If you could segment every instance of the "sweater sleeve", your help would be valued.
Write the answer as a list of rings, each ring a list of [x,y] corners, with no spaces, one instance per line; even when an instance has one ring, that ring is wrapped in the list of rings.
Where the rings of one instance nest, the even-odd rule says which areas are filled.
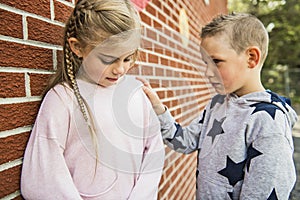
[[[139,199],[155,200],[157,199],[159,182],[161,177],[164,164],[165,147],[164,146],[160,131],[160,127],[158,119],[156,115],[152,109],[150,102],[149,103],[145,96],[145,104],[144,111],[147,111],[146,115],[146,119],[144,125],[145,126],[144,133],[145,138],[144,139],[144,151],[142,157],[142,163],[135,183],[131,193],[128,199],[131,200],[141,200]]]
[[[158,116],[160,121],[161,128],[161,132],[165,143],[172,149],[178,152],[187,154],[190,153],[194,152],[195,150],[199,149],[199,139],[204,121],[206,111],[204,110],[200,115],[200,116],[193,120],[188,126],[184,127],[183,127],[178,123],[176,122],[169,111],[170,110],[166,110],[166,112],[161,115]]]
[[[50,90],[44,99],[39,111],[37,118],[29,139],[24,156],[21,177],[21,193],[25,199],[56,199],[60,200],[67,199],[81,199],[81,198],[72,180],[72,178],[65,161],[64,156],[64,149],[69,127],[70,114],[69,111],[63,102],[57,91]]]
[[[275,119],[273,119],[265,112],[259,112],[249,124],[247,135],[248,135],[247,142],[248,142],[247,157],[244,180],[240,196],[240,199],[288,199],[296,180],[295,167],[293,160],[293,144],[291,130],[285,115],[282,111],[277,111]]]

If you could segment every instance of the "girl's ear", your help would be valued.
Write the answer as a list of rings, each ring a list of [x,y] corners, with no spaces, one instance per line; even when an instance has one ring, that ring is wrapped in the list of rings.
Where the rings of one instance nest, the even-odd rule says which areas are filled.
[[[80,59],[82,56],[82,50],[79,42],[76,38],[72,37],[68,39],[68,42],[71,49],[74,54],[76,54]]]
[[[261,57],[261,52],[259,48],[255,46],[251,46],[253,47],[249,47],[246,52],[247,52],[248,59],[247,63],[248,61],[248,67],[250,68],[254,68],[258,65],[259,65]]]

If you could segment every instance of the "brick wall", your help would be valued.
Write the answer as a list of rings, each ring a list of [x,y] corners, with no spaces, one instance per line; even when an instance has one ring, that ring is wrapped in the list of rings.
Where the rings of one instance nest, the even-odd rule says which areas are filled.
[[[49,77],[61,62],[63,26],[76,0],[0,0],[0,146],[0,199],[22,199],[19,187],[22,158],[26,144],[40,104],[41,94]],[[143,22],[143,46],[141,50],[141,56],[136,67],[129,73],[143,76],[149,80],[177,120],[184,125],[188,124],[203,108],[211,95],[203,77],[203,70],[199,56],[199,29],[214,16],[219,13],[226,13],[227,0],[211,0],[207,6],[204,0],[155,0],[149,1],[133,0],[140,8],[140,14]],[[166,159],[164,171],[160,185],[159,199],[193,199],[195,190],[195,176],[196,154],[186,155],[178,154],[166,147]]]

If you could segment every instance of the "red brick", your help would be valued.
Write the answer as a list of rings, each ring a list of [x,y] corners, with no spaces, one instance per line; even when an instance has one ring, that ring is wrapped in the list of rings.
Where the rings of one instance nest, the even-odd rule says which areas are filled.
[[[153,51],[160,54],[164,54],[164,47],[162,47],[162,46],[158,44],[154,44],[154,48]]]
[[[148,62],[152,63],[156,63],[157,65],[158,61],[158,56],[152,54],[148,54]]]
[[[169,60],[165,58],[160,58],[162,66],[163,65],[169,66]]]
[[[32,125],[34,123],[38,110],[40,104],[39,100],[35,102],[18,103],[14,104],[5,104],[0,106],[0,131],[8,130],[24,126]]]
[[[144,52],[139,52],[138,61],[145,62],[147,62],[146,57],[146,53]]]
[[[70,7],[56,0],[54,2],[55,19],[55,20],[65,23],[69,17],[73,9]]]
[[[23,157],[24,152],[28,139],[30,133],[28,132],[24,133],[23,133],[6,137],[4,138],[0,138],[0,147],[1,145],[0,152],[0,165],[5,163],[11,161],[15,160],[21,157]]]
[[[24,74],[22,73],[10,73],[0,72],[0,98],[17,97],[23,97],[26,95],[25,90],[25,81]]]
[[[45,22],[34,18],[29,17],[27,18],[28,30],[28,39],[33,40],[41,41],[42,42],[49,43],[57,45],[62,45],[63,43],[63,31],[64,31],[63,27],[62,27]]]
[[[152,3],[155,5],[159,8],[163,7],[162,6],[161,1],[159,0],[152,0]]]
[[[51,75],[49,74],[29,74],[30,76],[30,81],[31,95],[34,96],[41,96],[44,91],[49,81],[49,79]]]
[[[57,68],[64,66],[63,65],[63,52],[59,50],[57,52]]]
[[[154,16],[156,16],[156,10],[150,5],[149,5],[146,7],[146,11],[150,14]]]
[[[165,92],[163,91],[158,91],[157,94],[161,100],[162,99],[165,98]]]
[[[151,50],[152,48],[152,44],[149,40],[148,38],[142,38],[141,44],[142,48],[143,48],[147,50]]]
[[[25,199],[21,196],[18,196],[12,199],[13,200],[23,200]]]
[[[162,26],[157,20],[153,20],[153,27],[156,29],[161,30]]]
[[[132,67],[131,68],[128,72],[128,74],[135,75],[139,75],[139,67],[136,65],[135,65]]]
[[[146,23],[146,24],[151,25],[151,20],[152,22],[151,18],[143,13],[140,13],[141,20]]]
[[[143,66],[141,67],[142,71],[142,75],[152,75],[153,73],[153,67]]]
[[[52,52],[52,50],[20,44],[0,40],[0,66],[15,67],[29,68],[40,69],[44,69],[49,70],[53,69]]]
[[[43,16],[43,17],[50,18],[51,15],[50,10],[50,0],[44,0],[32,1],[25,0],[27,1],[21,0],[1,0],[1,3],[4,4],[8,5],[15,8],[26,11],[27,12],[32,13]]]
[[[19,189],[20,181],[21,170],[21,166],[20,165],[0,172],[0,181],[1,179],[0,186],[0,198],[2,198],[18,190]]]
[[[164,76],[164,70],[161,68],[155,68],[155,75],[158,76]]]
[[[0,34],[4,35],[18,38],[22,38],[23,37],[22,26],[22,16],[11,12],[0,9]]]

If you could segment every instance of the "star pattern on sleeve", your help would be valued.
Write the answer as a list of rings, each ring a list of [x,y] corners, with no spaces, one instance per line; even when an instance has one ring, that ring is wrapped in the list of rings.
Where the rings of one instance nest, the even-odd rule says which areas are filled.
[[[289,99],[284,97],[282,97],[278,95],[277,94],[270,91],[267,92],[271,95],[271,103],[276,102],[281,103],[284,108],[288,111],[288,108],[286,107],[286,103],[290,105],[291,103]]]
[[[268,113],[272,118],[274,121],[275,117],[275,114],[276,110],[282,110],[279,107],[273,104],[264,102],[259,102],[261,103],[256,103],[249,106],[251,107],[255,107],[255,108],[252,113],[253,114],[260,111],[264,111]]]
[[[227,155],[226,167],[218,172],[218,173],[227,178],[230,184],[231,185],[233,186],[238,182],[242,180],[243,180],[244,176],[244,168],[246,161],[247,160],[241,161],[243,162],[236,163],[228,156]]]
[[[222,125],[225,119],[225,117],[223,118],[219,121],[215,119],[214,120],[212,128],[210,130],[207,135],[208,136],[212,137],[212,143],[213,143],[216,136],[224,133],[224,131],[222,127]]]
[[[206,114],[206,110],[204,110],[202,116],[203,117],[199,120],[198,124],[199,123],[203,124],[204,123],[204,119]]]
[[[212,99],[212,101],[210,107],[211,110],[217,103],[222,104],[224,103],[225,99],[225,95],[218,95],[216,96]]]
[[[263,154],[264,153],[262,153],[253,147],[253,143],[251,143],[247,150],[247,159],[246,163],[247,167],[247,172],[249,171],[250,165],[252,159]]]
[[[278,198],[276,194],[275,188],[274,187],[270,195],[267,200],[278,200]]]
[[[183,145],[181,141],[185,140],[184,139],[183,130],[181,126],[179,125],[181,124],[175,123],[176,129],[177,129],[175,135],[175,137],[171,139],[167,139],[168,142],[169,140],[170,144],[171,142],[173,146],[175,151],[179,149],[183,149],[186,147],[184,146]]]
[[[228,194],[231,200],[232,198],[233,200],[233,192],[228,192]]]

